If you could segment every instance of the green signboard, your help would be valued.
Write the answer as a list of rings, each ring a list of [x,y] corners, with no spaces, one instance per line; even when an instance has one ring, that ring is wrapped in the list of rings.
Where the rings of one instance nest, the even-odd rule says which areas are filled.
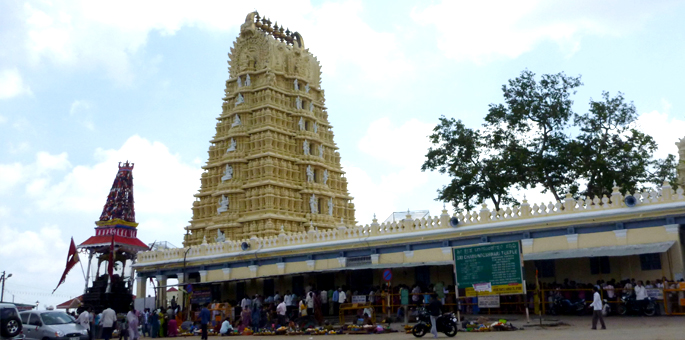
[[[475,246],[454,249],[454,256],[458,286],[466,289],[467,296],[475,295],[473,285],[489,284],[493,287],[491,291],[478,293],[479,295],[492,294],[523,294],[522,262],[519,241]]]

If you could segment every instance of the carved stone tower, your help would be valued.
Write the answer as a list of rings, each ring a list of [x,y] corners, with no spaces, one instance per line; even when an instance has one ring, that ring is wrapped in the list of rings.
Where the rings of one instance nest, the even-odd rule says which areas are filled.
[[[680,187],[685,187],[685,137],[684,137],[674,144],[678,147],[678,155],[677,176],[677,182]]]
[[[298,232],[316,228],[323,229],[355,224],[355,208],[347,189],[347,182],[340,164],[340,157],[328,119],[320,76],[320,65],[316,58],[306,49],[301,35],[278,26],[254,12],[249,14],[229,55],[229,72],[222,109],[209,150],[209,157],[201,177],[201,188],[193,205],[193,217],[184,241],[185,246],[227,239],[237,240],[278,235],[281,231]]]

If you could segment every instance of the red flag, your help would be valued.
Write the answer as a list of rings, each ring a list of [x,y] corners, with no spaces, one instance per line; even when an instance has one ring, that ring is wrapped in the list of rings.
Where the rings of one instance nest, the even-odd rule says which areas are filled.
[[[114,235],[112,235],[112,242],[111,242],[109,258],[108,265],[108,274],[110,278],[110,282],[113,275],[114,265],[114,251],[115,253],[114,244]]]
[[[79,262],[79,258],[77,250],[72,236],[68,255],[67,258],[66,267],[64,272],[57,286],[53,291],[53,294],[59,286],[65,281],[67,275],[72,268]]]

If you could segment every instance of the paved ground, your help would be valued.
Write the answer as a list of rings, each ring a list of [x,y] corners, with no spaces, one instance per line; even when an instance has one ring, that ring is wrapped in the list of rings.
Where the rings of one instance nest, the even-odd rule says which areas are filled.
[[[517,327],[523,326],[523,330],[508,332],[497,332],[477,333],[459,332],[454,339],[476,339],[480,340],[493,339],[518,340],[544,339],[563,340],[582,340],[589,339],[612,340],[670,340],[685,339],[685,317],[670,317],[666,316],[656,317],[611,317],[605,318],[608,330],[591,330],[591,317],[561,317],[559,321],[565,322],[568,326],[545,327],[541,328],[529,325],[517,315],[517,319],[510,322]],[[253,339],[260,338],[276,340],[281,339],[308,339],[338,337],[342,340],[348,339],[379,340],[409,340],[414,338],[411,334],[399,333],[391,333],[379,335],[347,335],[325,336],[272,336],[260,337],[256,336],[248,337]],[[199,337],[188,337],[187,340],[199,340]],[[210,339],[226,339],[225,337],[210,337]],[[539,320],[533,319],[530,324],[535,324]],[[444,334],[440,334],[438,338],[447,338]],[[423,339],[433,339],[430,334]]]

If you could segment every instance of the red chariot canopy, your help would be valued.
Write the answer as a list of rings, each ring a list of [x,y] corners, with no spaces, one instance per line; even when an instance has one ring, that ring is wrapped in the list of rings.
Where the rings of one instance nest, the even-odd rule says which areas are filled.
[[[115,235],[114,238],[114,243],[115,247],[119,246],[120,247],[131,250],[138,251],[148,250],[150,248],[148,246],[137,238],[129,238],[121,236]],[[112,236],[92,236],[87,240],[79,245],[78,248],[99,248],[104,246],[109,247],[112,242]]]

